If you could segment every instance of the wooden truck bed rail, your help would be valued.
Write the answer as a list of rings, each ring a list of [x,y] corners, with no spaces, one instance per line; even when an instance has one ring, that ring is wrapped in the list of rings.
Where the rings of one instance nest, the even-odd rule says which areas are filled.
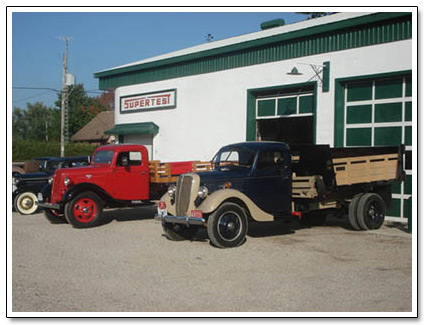
[[[333,159],[333,162],[337,185],[338,186],[366,183],[381,181],[397,180],[398,154],[394,153],[395,154],[388,154],[347,158],[343,158]]]
[[[196,161],[178,162],[167,162],[163,163],[159,161],[149,161],[150,178],[150,182],[155,183],[170,183],[177,182],[178,176],[185,173],[192,172],[199,172],[211,170],[211,163],[209,162]]]
[[[399,154],[395,153],[387,154],[364,156],[339,158],[332,159],[335,176],[337,186],[342,186],[369,183],[378,182],[385,182],[397,180]],[[292,197],[296,199],[302,199],[315,198],[319,196],[316,186],[316,182],[321,181],[323,177],[318,175],[308,176],[298,176],[293,172]]]
[[[292,197],[295,198],[314,198],[318,196],[318,193],[315,185],[317,180],[322,180],[322,176],[297,176],[293,173],[292,180]]]

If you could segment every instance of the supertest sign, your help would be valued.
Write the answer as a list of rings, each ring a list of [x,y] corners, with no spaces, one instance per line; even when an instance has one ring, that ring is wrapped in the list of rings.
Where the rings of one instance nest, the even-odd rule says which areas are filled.
[[[153,110],[171,108],[176,108],[176,89],[175,89],[158,92],[147,93],[134,95],[120,97],[120,109],[121,113],[125,113],[138,112],[146,110]]]

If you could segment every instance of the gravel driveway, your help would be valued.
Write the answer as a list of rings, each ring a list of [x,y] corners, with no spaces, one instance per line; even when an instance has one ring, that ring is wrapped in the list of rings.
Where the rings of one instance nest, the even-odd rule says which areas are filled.
[[[231,249],[218,249],[211,246],[203,232],[196,241],[172,242],[163,237],[161,225],[153,219],[154,207],[112,210],[106,213],[108,220],[101,226],[89,229],[75,229],[67,224],[51,225],[41,213],[25,217],[13,212],[13,245],[12,306],[13,312],[268,312],[410,312],[412,308],[412,238],[401,225],[387,223],[378,231],[358,232],[349,230],[346,220],[331,219],[322,227],[302,228],[294,224],[271,223],[250,225],[248,240],[240,247]]]

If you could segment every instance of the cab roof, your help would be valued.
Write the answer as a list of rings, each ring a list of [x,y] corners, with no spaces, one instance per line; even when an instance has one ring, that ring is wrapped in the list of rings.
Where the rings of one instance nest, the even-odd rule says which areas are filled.
[[[236,143],[224,146],[219,150],[226,150],[236,148],[241,148],[246,149],[252,151],[257,151],[267,149],[282,149],[289,150],[289,145],[283,142],[267,141],[263,141],[257,142],[251,141],[253,142],[244,142]]]

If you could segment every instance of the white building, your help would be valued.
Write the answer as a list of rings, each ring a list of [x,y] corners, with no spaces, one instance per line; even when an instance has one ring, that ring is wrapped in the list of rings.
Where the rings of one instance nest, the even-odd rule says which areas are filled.
[[[149,148],[151,159],[165,161],[209,160],[220,147],[230,143],[251,140],[273,140],[284,141],[290,144],[301,143],[329,144],[336,147],[349,146],[380,146],[405,144],[407,151],[405,165],[408,179],[402,185],[393,187],[393,205],[389,215],[404,218],[410,214],[412,186],[411,160],[412,140],[412,12],[387,12],[383,13],[340,13],[287,25],[278,20],[262,25],[268,28],[254,33],[208,43],[95,73],[102,90],[114,88],[116,98],[115,127],[108,132],[119,135],[120,142],[141,143]]]

